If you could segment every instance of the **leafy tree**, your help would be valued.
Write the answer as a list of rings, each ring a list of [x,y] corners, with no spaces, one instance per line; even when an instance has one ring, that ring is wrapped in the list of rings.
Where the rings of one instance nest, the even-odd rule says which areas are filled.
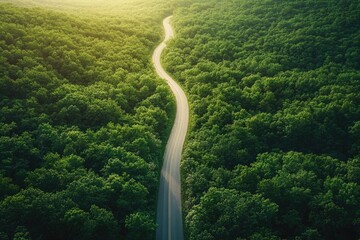
[[[192,225],[188,225],[190,236],[198,236],[202,239],[232,239],[242,237],[248,237],[265,227],[270,226],[278,209],[277,205],[263,198],[259,195],[253,195],[249,193],[242,193],[240,194],[233,190],[210,188],[206,194],[201,199],[200,204],[195,206],[193,210],[187,215],[187,219]]]
[[[125,224],[127,228],[129,231],[128,238],[131,239],[153,239],[155,230],[156,229],[156,225],[152,216],[151,217],[148,213],[142,212],[135,212],[137,213],[130,214],[126,219]]]

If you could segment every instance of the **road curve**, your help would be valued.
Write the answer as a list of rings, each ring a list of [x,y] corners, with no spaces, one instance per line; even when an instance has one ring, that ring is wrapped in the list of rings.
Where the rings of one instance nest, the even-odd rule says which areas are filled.
[[[165,39],[155,50],[153,54],[152,60],[158,75],[165,80],[166,80],[172,91],[176,99],[176,114],[174,124],[165,150],[163,166],[162,166],[158,199],[157,214],[157,223],[156,240],[183,240],[183,225],[182,220],[181,197],[180,174],[180,163],[183,146],[188,128],[189,116],[189,111],[188,102],[185,93],[181,88],[166,72],[161,65],[160,58],[162,52],[166,46],[166,42],[170,39],[174,37],[174,33],[170,24],[171,15],[163,20],[163,24],[165,32]]]

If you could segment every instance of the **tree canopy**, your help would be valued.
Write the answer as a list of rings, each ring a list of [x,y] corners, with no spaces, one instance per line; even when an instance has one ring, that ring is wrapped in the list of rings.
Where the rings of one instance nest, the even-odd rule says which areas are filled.
[[[0,3],[0,239],[152,239],[155,234],[155,220],[156,196],[163,151],[171,123],[174,105],[171,95],[164,82],[158,79],[153,72],[150,58],[154,47],[161,38],[161,20],[167,13],[168,5],[157,3],[158,10],[147,14],[153,7],[151,1],[136,10],[144,15],[131,15],[128,10],[116,8],[122,15],[110,14],[92,7],[77,6],[75,1],[62,2],[62,7],[55,8],[52,1],[35,1],[24,6]],[[38,7],[32,6],[36,2]]]
[[[176,10],[173,19],[177,38],[169,43],[163,60],[168,71],[183,84],[189,96],[193,119],[182,165],[183,192],[187,239],[358,239],[360,235],[359,219],[360,191],[359,180],[356,174],[359,170],[360,68],[360,30],[360,5],[358,1],[287,1],[213,0],[207,1],[183,1]]]

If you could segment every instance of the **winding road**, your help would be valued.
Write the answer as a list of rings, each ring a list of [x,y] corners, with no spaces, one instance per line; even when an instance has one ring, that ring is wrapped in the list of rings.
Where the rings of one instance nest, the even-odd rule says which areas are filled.
[[[183,240],[183,228],[181,202],[180,161],[183,147],[188,127],[189,117],[189,111],[188,102],[185,93],[181,88],[166,72],[161,65],[160,57],[162,52],[166,46],[166,42],[170,39],[174,37],[174,33],[170,23],[171,15],[163,20],[163,24],[165,31],[165,39],[155,50],[153,54],[152,60],[158,75],[165,80],[166,80],[172,91],[176,99],[176,105],[177,107],[175,121],[165,150],[163,166],[161,172],[157,211],[157,223],[156,240]]]

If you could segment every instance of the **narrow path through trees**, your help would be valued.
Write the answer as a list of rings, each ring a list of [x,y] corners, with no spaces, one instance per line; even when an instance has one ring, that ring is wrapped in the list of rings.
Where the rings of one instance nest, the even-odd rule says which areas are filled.
[[[189,111],[188,102],[185,93],[181,88],[166,72],[161,65],[160,57],[162,52],[166,46],[166,42],[174,36],[173,30],[170,24],[171,15],[163,20],[163,24],[165,31],[165,39],[155,50],[152,58],[157,74],[166,81],[170,87],[176,99],[176,105],[177,107],[175,120],[165,151],[163,164],[161,174],[159,193],[157,211],[157,222],[158,226],[156,234],[156,240],[183,240],[183,225],[182,220],[181,197],[180,174],[180,165],[181,155],[188,127],[189,117]]]

